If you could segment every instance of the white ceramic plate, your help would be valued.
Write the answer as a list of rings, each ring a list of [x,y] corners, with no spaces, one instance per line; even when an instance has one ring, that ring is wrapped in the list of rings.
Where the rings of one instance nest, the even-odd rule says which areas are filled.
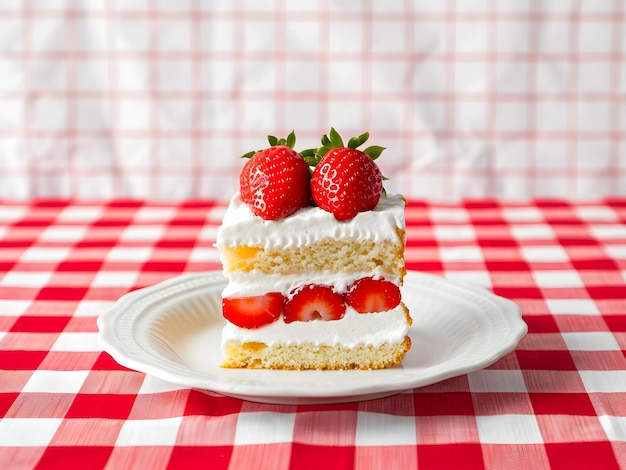
[[[367,371],[296,371],[225,369],[219,367],[221,360],[221,330],[224,324],[221,314],[221,291],[227,282],[220,271],[180,276],[130,293],[120,298],[111,309],[98,317],[99,345],[122,365],[178,385],[212,391],[229,396],[263,403],[308,404],[349,402],[384,397],[460,375],[486,367],[514,349],[527,330],[517,305],[484,289],[462,285],[428,274],[413,272],[407,274],[402,293],[414,321],[409,333],[413,346],[400,365],[388,369]]]

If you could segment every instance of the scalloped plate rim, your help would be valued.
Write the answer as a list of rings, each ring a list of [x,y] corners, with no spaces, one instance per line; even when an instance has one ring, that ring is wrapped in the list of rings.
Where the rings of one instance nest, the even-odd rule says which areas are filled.
[[[207,271],[173,277],[154,285],[138,289],[121,296],[112,307],[97,317],[98,344],[121,365],[180,386],[215,392],[226,396],[264,403],[299,404],[335,403],[366,400],[392,395],[452,378],[485,368],[512,351],[528,331],[517,304],[494,294],[485,288],[453,281],[428,273],[408,270],[402,293],[412,288],[441,290],[446,295],[468,302],[480,300],[490,306],[491,313],[484,313],[487,320],[496,320],[508,326],[507,334],[498,338],[480,337],[480,332],[474,332],[476,339],[491,340],[494,347],[478,357],[456,366],[441,367],[437,364],[417,370],[407,370],[398,365],[398,376],[390,383],[378,379],[390,378],[391,374],[384,375],[391,369],[364,371],[265,371],[218,368],[218,374],[228,378],[228,374],[249,376],[251,380],[221,380],[188,368],[176,361],[164,357],[157,351],[146,346],[145,338],[140,342],[142,331],[135,331],[140,318],[146,324],[156,320],[160,313],[149,313],[147,305],[152,306],[166,300],[174,305],[192,290],[212,286],[203,296],[219,295],[226,281],[221,271]],[[322,379],[322,387],[305,389],[301,386],[274,385],[269,380],[253,383],[260,375],[277,377],[297,373],[315,374]],[[332,379],[337,374],[348,374],[357,375],[367,383],[348,384],[341,383],[339,389]],[[419,317],[413,312],[414,324],[408,334],[413,338],[419,326]],[[409,304],[409,309],[416,313],[416,307]],[[119,335],[120,323],[124,334]]]

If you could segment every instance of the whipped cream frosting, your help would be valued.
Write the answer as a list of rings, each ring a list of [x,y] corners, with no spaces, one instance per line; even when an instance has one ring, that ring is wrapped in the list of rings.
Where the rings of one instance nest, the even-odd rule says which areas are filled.
[[[288,217],[275,221],[268,221],[254,215],[241,199],[238,191],[232,198],[217,233],[216,247],[227,246],[244,245],[261,247],[265,249],[298,247],[309,245],[324,238],[366,240],[378,242],[396,237],[396,227],[405,230],[404,213],[405,201],[401,195],[382,195],[377,206],[373,210],[358,213],[354,218],[346,221],[338,221],[332,214],[317,207],[303,207]]]
[[[349,349],[361,345],[370,344],[376,347],[384,343],[397,344],[403,341],[408,332],[408,326],[404,310],[399,306],[391,310],[384,312],[365,314],[360,314],[348,306],[345,316],[341,319],[332,321],[316,320],[306,322],[300,321],[285,323],[281,317],[276,321],[257,329],[247,329],[238,327],[228,322],[222,331],[222,347],[230,341],[253,342],[262,342],[271,347],[276,344],[295,345],[305,343],[312,343],[316,345],[332,345],[339,344]]]
[[[281,275],[270,275],[254,271],[250,272],[230,272],[229,281],[222,293],[223,298],[232,298],[262,295],[268,292],[279,292],[287,297],[295,288],[307,284],[314,284],[330,286],[336,293],[343,294],[352,283],[359,279],[366,277],[372,277],[376,279],[383,278],[396,284],[400,284],[399,276],[385,272],[381,267],[372,271],[366,272],[340,273],[334,272],[313,272],[305,274]]]

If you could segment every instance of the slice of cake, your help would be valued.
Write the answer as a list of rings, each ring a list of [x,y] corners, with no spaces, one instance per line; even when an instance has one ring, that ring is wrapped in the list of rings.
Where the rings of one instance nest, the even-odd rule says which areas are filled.
[[[222,294],[225,325],[222,335],[223,368],[311,369],[372,369],[389,367],[400,362],[411,345],[407,332],[412,320],[401,298],[400,288],[405,274],[404,253],[405,232],[404,213],[405,200],[400,196],[382,194],[382,176],[374,160],[383,149],[371,146],[364,152],[357,149],[367,138],[367,133],[354,139],[345,147],[337,133],[331,128],[330,137],[324,136],[321,149],[301,155],[292,149],[295,139],[293,133],[286,139],[270,138],[271,147],[253,155],[244,167],[240,178],[241,190],[231,200],[217,233],[217,245],[228,283]]]

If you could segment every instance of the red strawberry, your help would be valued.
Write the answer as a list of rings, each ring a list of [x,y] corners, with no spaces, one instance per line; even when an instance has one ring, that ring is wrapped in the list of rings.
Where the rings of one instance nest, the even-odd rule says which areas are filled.
[[[342,296],[336,293],[332,288],[328,286],[310,284],[301,287],[297,289],[292,293],[292,297],[286,302],[284,312],[284,322],[289,323],[296,321],[309,321],[317,319],[321,319],[329,321],[341,319],[345,313],[346,307]]]
[[[358,312],[363,313],[381,312],[393,309],[399,305],[401,300],[401,293],[399,287],[391,282],[381,279],[376,280],[371,277],[367,277],[358,280],[350,286],[344,296],[348,305]]]
[[[222,311],[224,318],[239,327],[250,329],[254,329],[273,322],[278,319],[282,312],[285,299],[281,293],[268,293],[263,295],[237,298],[224,298],[222,302]]]
[[[242,200],[246,203],[254,214],[266,220],[278,220],[288,216],[300,208],[309,205],[309,189],[310,173],[309,166],[299,153],[291,149],[296,139],[293,133],[286,139],[277,140],[275,137],[269,136],[270,143],[279,143],[259,152],[243,155],[246,157],[252,154],[251,158],[245,164],[240,175],[240,192]]]
[[[369,134],[365,133],[358,137],[350,139],[348,146],[344,147],[342,139],[335,130],[331,128],[330,137],[325,136],[321,139],[323,146],[315,151],[316,155],[321,158],[315,167],[310,183],[312,197],[316,204],[324,210],[333,213],[338,220],[348,220],[354,217],[359,212],[371,210],[377,205],[383,190],[383,175],[374,161],[384,149],[377,146],[369,147],[363,151],[356,148],[368,139]],[[311,150],[303,152],[308,156]]]

